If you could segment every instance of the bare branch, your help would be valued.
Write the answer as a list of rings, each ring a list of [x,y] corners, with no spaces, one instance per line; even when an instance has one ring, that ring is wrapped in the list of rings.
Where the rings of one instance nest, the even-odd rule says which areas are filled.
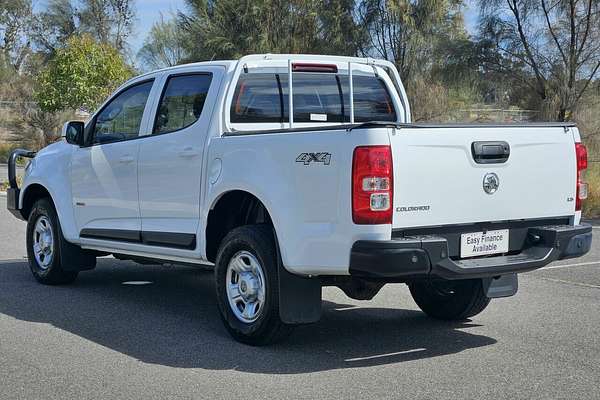
[[[518,7],[517,0],[507,0],[509,8],[513,14],[515,18],[517,25],[519,36],[522,43],[527,56],[531,62],[531,66],[534,71],[538,85],[539,86],[537,90],[541,97],[544,98],[546,97],[546,81],[537,64],[533,55],[527,38],[524,32],[521,16]]]
[[[578,59],[580,53],[581,54],[587,40],[590,29],[591,22],[592,16],[591,10],[592,6],[592,0],[588,0],[587,14],[586,21],[586,26],[583,37],[578,50],[577,52],[578,54],[576,61],[577,63]]]
[[[600,62],[598,62],[587,79],[583,87],[578,95],[571,105],[572,106],[576,105],[581,99],[583,95],[587,89],[590,83],[600,68]]]
[[[568,67],[568,61],[566,56],[555,33],[550,20],[549,13],[549,12],[546,6],[546,1],[542,0],[542,7],[547,25],[547,26],[552,37],[560,53],[565,65],[565,67]]]

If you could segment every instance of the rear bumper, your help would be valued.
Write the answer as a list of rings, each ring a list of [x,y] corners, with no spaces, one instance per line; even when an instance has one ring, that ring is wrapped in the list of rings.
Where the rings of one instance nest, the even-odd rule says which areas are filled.
[[[513,254],[469,259],[461,259],[450,257],[448,241],[445,237],[432,235],[411,236],[385,241],[356,241],[351,249],[350,272],[352,276],[375,279],[405,281],[430,277],[453,280],[462,279],[485,278],[535,270],[557,260],[582,256],[590,250],[592,239],[592,227],[587,224],[574,226],[566,225],[540,226],[529,228],[523,246],[517,254]]]

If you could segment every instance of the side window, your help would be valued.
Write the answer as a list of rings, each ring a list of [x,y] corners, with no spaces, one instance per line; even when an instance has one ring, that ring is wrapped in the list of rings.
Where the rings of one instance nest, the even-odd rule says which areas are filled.
[[[357,75],[353,77],[354,101],[355,122],[382,121],[396,121],[397,117],[394,108],[392,99],[384,83],[381,79],[374,77]],[[344,92],[349,92],[349,89]]]
[[[131,87],[122,92],[109,102],[96,117],[95,123],[93,131],[92,144],[99,144],[113,142],[133,138],[138,136],[144,109],[154,81],[148,81]]]
[[[158,107],[154,125],[153,134],[161,134],[176,131],[182,129],[191,125],[200,118],[210,85],[212,79],[212,75],[208,73],[173,76],[168,79]]]
[[[244,74],[240,76],[236,89],[231,107],[230,114],[231,122],[238,123],[269,122],[283,122],[283,117],[280,80],[278,74],[264,74]]]

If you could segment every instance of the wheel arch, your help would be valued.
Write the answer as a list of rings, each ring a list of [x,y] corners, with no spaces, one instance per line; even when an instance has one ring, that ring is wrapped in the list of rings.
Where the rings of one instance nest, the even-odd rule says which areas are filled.
[[[36,201],[43,198],[48,198],[56,210],[56,206],[50,192],[46,187],[39,183],[32,183],[23,189],[21,204],[21,213],[24,219],[27,220]]]
[[[76,241],[77,237],[72,208],[70,207],[71,201],[70,196],[63,195],[67,189],[57,190],[52,190],[53,185],[38,179],[32,180],[21,188],[19,205],[20,204],[22,217],[27,220],[36,201],[42,198],[47,198],[55,209],[60,223],[60,227],[65,239],[72,242]]]
[[[272,214],[269,210],[269,206],[257,196],[249,191],[240,189],[233,189],[220,194],[212,201],[207,218],[205,233],[206,243],[205,247],[207,260],[215,262],[217,252],[221,242],[228,232],[237,227],[252,224],[266,224],[271,226],[276,234],[276,229]],[[277,237],[275,239],[277,243]]]

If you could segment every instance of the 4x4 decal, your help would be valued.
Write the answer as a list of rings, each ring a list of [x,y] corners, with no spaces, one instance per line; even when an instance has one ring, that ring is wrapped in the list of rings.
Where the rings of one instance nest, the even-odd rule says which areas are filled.
[[[302,153],[296,158],[296,162],[300,162],[304,164],[304,165],[308,165],[312,162],[322,163],[325,165],[330,165],[331,155],[332,154],[324,152],[320,152],[318,153]]]

